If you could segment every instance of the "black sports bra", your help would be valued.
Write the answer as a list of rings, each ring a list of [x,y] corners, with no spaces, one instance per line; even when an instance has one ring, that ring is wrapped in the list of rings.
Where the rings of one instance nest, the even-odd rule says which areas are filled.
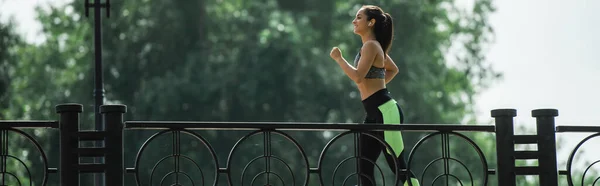
[[[367,79],[385,79],[385,68],[381,68],[373,66],[371,66],[368,72],[365,77]],[[356,56],[354,61],[354,65],[357,67],[361,56],[360,51]]]

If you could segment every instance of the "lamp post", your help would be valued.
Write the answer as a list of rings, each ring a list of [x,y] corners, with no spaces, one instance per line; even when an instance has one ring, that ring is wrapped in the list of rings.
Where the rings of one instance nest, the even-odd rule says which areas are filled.
[[[105,3],[102,3],[101,0],[94,0],[93,4],[88,1],[90,0],[85,0],[85,13],[86,17],[89,17],[89,9],[92,8],[94,9],[94,47],[95,55],[94,59],[95,64],[94,71],[95,77],[94,79],[95,87],[93,91],[95,101],[94,107],[95,123],[94,123],[96,131],[103,131],[105,127],[103,126],[102,117],[100,110],[100,106],[104,104],[104,100],[105,92],[103,84],[102,50],[102,24],[101,9],[105,8],[107,17],[111,16],[110,15],[110,0],[105,0]],[[94,179],[94,185],[99,186],[104,186],[104,175],[100,174],[95,174]],[[94,163],[104,163],[101,158],[94,158]],[[103,142],[97,141],[94,146],[99,147],[103,146]]]

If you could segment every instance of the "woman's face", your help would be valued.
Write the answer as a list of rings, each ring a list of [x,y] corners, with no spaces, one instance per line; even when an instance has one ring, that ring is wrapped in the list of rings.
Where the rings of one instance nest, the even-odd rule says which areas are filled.
[[[357,13],[355,18],[352,22],[353,26],[354,24],[354,28],[353,30],[355,34],[361,35],[367,32],[370,28],[368,25],[369,22],[365,13],[363,8],[361,8]]]

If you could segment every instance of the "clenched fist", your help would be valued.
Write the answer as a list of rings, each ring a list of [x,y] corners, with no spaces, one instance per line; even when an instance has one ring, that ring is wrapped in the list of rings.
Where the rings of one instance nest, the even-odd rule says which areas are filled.
[[[330,53],[331,58],[337,61],[337,60],[342,58],[342,55],[340,49],[337,47],[333,47],[333,48]]]

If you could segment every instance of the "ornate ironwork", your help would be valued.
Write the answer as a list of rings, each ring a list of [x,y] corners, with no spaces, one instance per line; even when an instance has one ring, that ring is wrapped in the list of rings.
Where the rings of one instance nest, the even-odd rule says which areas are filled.
[[[556,131],[565,133],[584,132],[588,133],[592,132],[593,133],[582,140],[577,144],[571,152],[568,158],[566,167],[566,171],[560,171],[560,175],[566,175],[569,186],[575,186],[575,181],[573,177],[573,164],[576,154],[581,150],[582,146],[591,140],[600,136],[600,127],[590,126],[560,126],[556,127]],[[600,175],[594,179],[592,183],[586,183],[586,177],[593,166],[600,163],[600,160],[596,160],[586,167],[581,176],[581,181],[580,179],[581,186],[589,186],[587,185],[595,186],[597,182],[598,184],[600,179]]]
[[[360,155],[360,151],[361,147],[359,142],[361,135],[365,135],[362,137],[367,137],[374,138],[388,150],[393,154],[396,154],[389,144],[379,137],[372,134],[361,131],[348,131],[337,135],[328,142],[323,149],[319,158],[318,165],[315,169],[319,174],[320,185],[324,185],[326,183],[323,179],[322,170],[325,154],[332,144],[340,139],[345,136],[349,135],[353,135],[354,141],[354,151],[353,155],[342,160],[337,164],[333,172],[331,180],[331,185],[336,185],[335,177],[341,165],[354,158],[356,164],[359,161],[366,161],[374,165],[374,168],[376,168],[380,174],[379,174],[382,178],[382,180],[386,180],[385,179],[384,173],[379,165],[375,162]],[[358,170],[358,164],[357,169],[355,173],[346,176],[341,185],[346,185],[350,178],[354,176],[359,177],[363,179],[367,179],[372,185],[376,185],[376,181],[366,175],[360,174]],[[397,174],[394,181],[394,185],[398,185],[400,181],[400,174]],[[398,163],[395,158],[393,161],[395,170],[399,170]],[[385,185],[385,181],[383,184]]]
[[[192,158],[181,153],[181,142],[180,140],[182,132],[193,137],[198,140],[208,148],[213,160],[215,170],[214,175],[214,181],[212,185],[216,185],[218,180],[218,163],[216,154],[210,143],[201,136],[191,131],[183,129],[174,129],[172,130],[164,130],[156,133],[144,142],[140,148],[136,156],[134,168],[128,171],[135,173],[136,184],[141,185],[155,185],[153,181],[157,167],[162,163],[169,159],[172,159],[174,166],[172,171],[161,177],[159,185],[163,185],[167,177],[171,175],[175,175],[175,182],[171,185],[180,185],[180,179],[179,175],[183,175],[187,179],[194,185],[198,184],[201,185],[206,185],[205,181],[206,179],[201,167],[199,163]],[[172,154],[165,156],[155,163],[151,171],[149,178],[149,182],[145,184],[141,181],[141,171],[138,169],[141,164],[141,157],[144,152],[150,143],[156,139],[159,136],[169,133],[169,131],[172,135]],[[194,179],[187,173],[180,170],[181,159],[193,164],[200,171],[200,175],[201,182],[194,182]]]
[[[34,139],[34,137],[18,128],[45,128],[49,127],[53,128],[57,128],[57,121],[0,121],[0,185],[8,185],[9,183],[21,185],[37,185],[36,180],[32,174],[31,168],[25,162],[25,161],[16,156],[9,153],[9,142],[11,141],[8,134],[13,133],[25,138],[30,143],[33,145],[40,155],[42,165],[43,173],[42,177],[40,181],[42,186],[47,185],[48,179],[48,175],[51,173],[57,173],[56,168],[49,168],[47,156],[45,152],[38,141]],[[17,161],[20,166],[23,167],[18,169],[26,172],[26,178],[19,178],[17,173],[11,172],[8,169],[8,161]],[[16,183],[8,182],[11,177]]]
[[[248,162],[242,170],[242,173],[240,177],[240,185],[244,185],[245,176],[247,171],[251,164],[260,159],[265,159],[265,170],[255,175],[251,180],[250,185],[254,185],[260,175],[264,175],[265,185],[271,185],[271,179],[270,175],[273,175],[283,185],[288,185],[278,173],[272,171],[272,166],[271,161],[274,160],[284,165],[289,172],[292,180],[291,185],[296,185],[296,177],[292,169],[287,162],[280,157],[273,154],[272,149],[272,133],[280,136],[292,143],[300,153],[302,157],[302,161],[307,169],[304,169],[306,175],[304,178],[304,185],[308,185],[310,171],[309,166],[308,159],[304,150],[296,140],[284,132],[266,129],[267,130],[258,130],[250,133],[244,136],[237,141],[231,150],[227,159],[227,163],[226,168],[223,169],[227,174],[228,181],[230,185],[238,185],[233,183],[231,172],[234,154],[240,145],[251,137],[256,135],[263,134],[263,142],[264,150],[263,155],[254,158]]]
[[[364,175],[359,175],[358,170],[348,175],[342,180],[335,179],[342,165],[353,161],[366,160],[374,164],[378,175],[385,179],[383,170],[374,162],[366,159],[359,154],[360,146],[358,142],[359,137],[370,137],[375,139],[393,153],[391,146],[377,136],[371,135],[369,131],[393,130],[414,131],[438,131],[426,136],[420,140],[411,152],[410,157],[414,156],[415,149],[420,147],[424,142],[434,136],[441,135],[444,139],[444,158],[440,159],[446,161],[456,161],[463,165],[469,173],[471,182],[474,182],[472,174],[464,164],[457,159],[449,156],[448,139],[449,135],[457,136],[472,145],[477,152],[481,160],[485,183],[487,183],[488,166],[482,151],[472,140],[461,134],[452,131],[451,127],[445,125],[443,133],[436,129],[437,125],[398,125],[394,126],[353,124],[328,124],[302,123],[293,125],[277,123],[262,124],[258,123],[200,122],[154,122],[134,121],[125,123],[125,129],[156,129],[161,130],[150,137],[140,148],[136,157],[135,167],[128,170],[136,174],[137,185],[154,185],[158,179],[154,180],[154,172],[158,165],[170,158],[177,162],[181,159],[185,159],[200,168],[199,163],[186,156],[180,154],[180,132],[186,133],[201,141],[210,152],[212,159],[201,163],[214,165],[214,185],[218,185],[219,174],[224,174],[229,185],[309,185],[310,174],[316,174],[320,185],[330,184],[335,185],[347,185],[352,178],[362,177],[375,184],[375,180],[368,178]],[[305,151],[298,141],[284,131],[290,130],[317,131],[336,130],[342,132],[328,141],[321,151],[316,167],[311,168]],[[140,158],[150,142],[154,141],[158,136],[171,131],[173,135],[173,153],[160,159],[154,166],[151,173],[148,184],[141,181]],[[230,150],[224,167],[219,168],[218,158],[211,144],[193,130],[248,130],[252,131],[240,137]],[[329,149],[342,138],[348,136],[354,136],[354,154],[349,157],[340,159],[333,170],[333,177],[326,179],[323,175],[324,171],[325,157]],[[293,145],[301,157],[295,163],[300,163],[301,169],[293,168],[280,156],[273,153],[272,148],[273,135],[282,137]],[[263,153],[246,161],[244,167],[234,167],[233,160],[242,145],[252,137],[262,136]],[[195,175],[181,173],[178,169],[178,163],[174,163],[173,170],[167,174],[182,174],[185,179],[200,178],[206,181],[205,172]],[[493,127],[481,126],[461,126],[457,129],[464,131],[493,131]],[[249,167],[255,165],[260,160],[264,160],[263,168],[256,173],[248,173]],[[410,167],[395,176],[393,185],[398,185],[402,175],[409,171]],[[281,164],[284,172],[274,172],[276,163]],[[233,175],[232,170],[241,170],[239,177]],[[448,172],[448,167],[444,177],[456,177]],[[160,183],[161,186],[167,176],[163,176]],[[393,161],[398,171],[398,162]],[[200,183],[194,180],[193,184],[204,185]],[[306,175],[302,178],[296,175]],[[287,173],[288,177],[281,176]],[[173,185],[179,184],[177,180]],[[434,181],[439,180],[439,176]]]
[[[451,157],[450,148],[450,135],[455,136],[467,142],[477,153],[481,162],[481,167],[483,178],[483,185],[487,185],[488,181],[489,174],[492,172],[488,170],[487,161],[483,152],[475,142],[469,138],[462,134],[454,132],[436,132],[427,135],[418,141],[411,151],[409,155],[408,162],[408,169],[410,170],[412,162],[413,164],[416,150],[420,148],[427,140],[432,140],[434,136],[440,136],[442,147],[442,153],[441,157],[435,159],[429,162],[425,167],[423,171],[419,180],[421,184],[426,185],[425,174],[431,166],[435,163],[439,161],[443,161],[443,172],[437,176],[431,181],[431,185],[434,185],[441,177],[446,177],[446,185],[450,185],[449,182],[449,177],[451,177],[458,181],[462,186],[463,184],[462,180],[455,175],[450,173],[449,166],[450,162],[455,162],[462,166],[466,171],[469,176],[470,181],[473,186],[475,182],[473,175],[467,166],[463,162],[456,158]]]
[[[365,179],[374,184],[380,182],[358,173],[361,167],[357,165],[356,170],[342,168],[349,163],[365,160],[374,165],[376,173],[384,179],[383,185],[390,183],[391,179],[386,179],[383,169],[375,162],[361,157],[359,140],[363,137],[374,138],[394,154],[393,149],[380,137],[370,133],[376,131],[431,132],[418,141],[408,154],[407,167],[396,174],[393,185],[397,185],[409,172],[414,172],[415,161],[425,162],[416,159],[418,150],[424,148],[424,144],[431,141],[437,142],[439,136],[441,155],[417,169],[423,169],[419,177],[420,185],[435,185],[442,184],[451,185],[475,185],[477,180],[487,186],[489,174],[497,174],[499,183],[509,186],[517,184],[512,181],[516,175],[539,175],[541,185],[557,185],[556,172],[567,177],[569,185],[574,185],[572,171],[575,156],[582,146],[600,135],[600,127],[580,126],[560,126],[555,128],[554,118],[559,113],[553,109],[544,109],[534,110],[531,115],[537,119],[537,135],[514,135],[513,117],[517,115],[515,109],[492,110],[492,115],[496,120],[496,125],[445,125],[413,124],[391,125],[312,123],[284,123],[228,122],[170,122],[136,121],[124,122],[123,116],[127,108],[123,105],[103,105],[100,110],[107,125],[106,131],[79,131],[79,115],[82,111],[82,106],[78,104],[57,105],[57,111],[60,115],[60,121],[0,121],[0,184],[5,185],[10,178],[16,181],[15,185],[27,185],[24,180],[32,180],[32,169],[22,160],[8,152],[9,134],[16,133],[31,142],[40,153],[44,171],[41,185],[47,185],[48,174],[57,172],[55,168],[48,168],[48,160],[39,143],[30,135],[24,132],[19,128],[56,128],[60,127],[61,185],[74,186],[79,184],[79,173],[106,172],[107,184],[116,186],[123,185],[123,170],[134,174],[137,185],[217,185],[221,177],[230,185],[309,185],[310,180],[322,185],[330,184],[337,185],[351,184],[352,178]],[[283,131],[339,131],[340,133],[329,140],[319,152],[315,168],[311,167],[306,151],[289,133]],[[228,153],[223,168],[219,163],[219,157],[208,140],[199,134],[198,130],[211,131],[251,131],[238,139]],[[592,132],[593,134],[580,141],[570,154],[567,164],[567,170],[556,170],[556,141],[554,137],[556,132]],[[123,165],[123,131],[138,129],[155,129],[159,130],[147,139],[137,152],[134,167],[125,169]],[[497,170],[488,169],[488,163],[481,149],[472,139],[458,132],[462,131],[495,133],[496,139]],[[151,143],[159,137],[171,134],[171,152],[151,164],[141,162],[142,157]],[[481,179],[477,179],[472,164],[467,165],[460,158],[464,153],[451,152],[450,142],[452,136],[468,144],[477,154],[481,164],[474,167],[481,167]],[[231,162],[236,157],[248,157],[238,155],[242,146],[255,136],[262,137],[262,154],[252,157],[241,167]],[[354,143],[354,154],[348,153],[348,157],[337,157],[336,163],[326,162],[325,157],[333,145],[339,143],[343,137],[352,136]],[[276,154],[274,143],[277,137],[282,137],[297,149],[286,153],[298,152],[301,156],[292,160],[287,160],[290,156]],[[188,141],[182,142],[182,136],[190,136],[204,145],[207,150],[192,150],[192,152],[208,153],[207,158],[195,158],[183,150]],[[589,174],[593,167],[600,164],[600,160],[593,162],[582,171],[582,185],[599,183],[600,178],[590,179]],[[106,148],[80,148],[78,142],[91,141],[105,140]],[[24,178],[9,170],[7,164],[10,159],[25,167]],[[107,164],[81,164],[78,157],[100,157],[105,157]],[[514,163],[514,159],[539,159],[539,166],[517,167]],[[538,144],[538,151],[515,151],[514,144]],[[434,166],[440,162],[443,166],[438,174],[429,179],[424,176],[430,174]],[[158,170],[168,163],[172,163],[171,170],[163,174]],[[329,168],[333,169],[332,178],[325,178],[325,173]],[[151,170],[147,172],[140,167],[144,165],[151,165]],[[250,167],[264,161],[260,169]],[[465,170],[466,174],[460,175],[454,170]],[[141,181],[143,176],[147,176],[147,183]],[[336,167],[324,167],[325,163]],[[195,173],[189,173],[187,169],[193,169]],[[233,172],[241,171],[239,177]],[[400,164],[394,161],[395,168]],[[29,185],[38,184],[30,181]],[[207,171],[207,167],[215,171]],[[457,168],[450,169],[454,164]]]
[[[588,141],[593,138],[600,136],[600,133],[596,133],[589,136],[584,139],[576,145],[576,146],[569,156],[567,164],[567,170],[568,174],[567,175],[567,179],[570,185],[574,185],[574,181],[572,176],[572,167],[573,161],[577,152],[578,152],[581,146]],[[600,160],[598,160],[588,165],[590,166],[587,166],[581,178],[581,185],[583,186],[585,185],[585,181],[586,175],[588,172],[595,164],[600,163]],[[600,177],[597,177],[591,185],[594,186]]]

